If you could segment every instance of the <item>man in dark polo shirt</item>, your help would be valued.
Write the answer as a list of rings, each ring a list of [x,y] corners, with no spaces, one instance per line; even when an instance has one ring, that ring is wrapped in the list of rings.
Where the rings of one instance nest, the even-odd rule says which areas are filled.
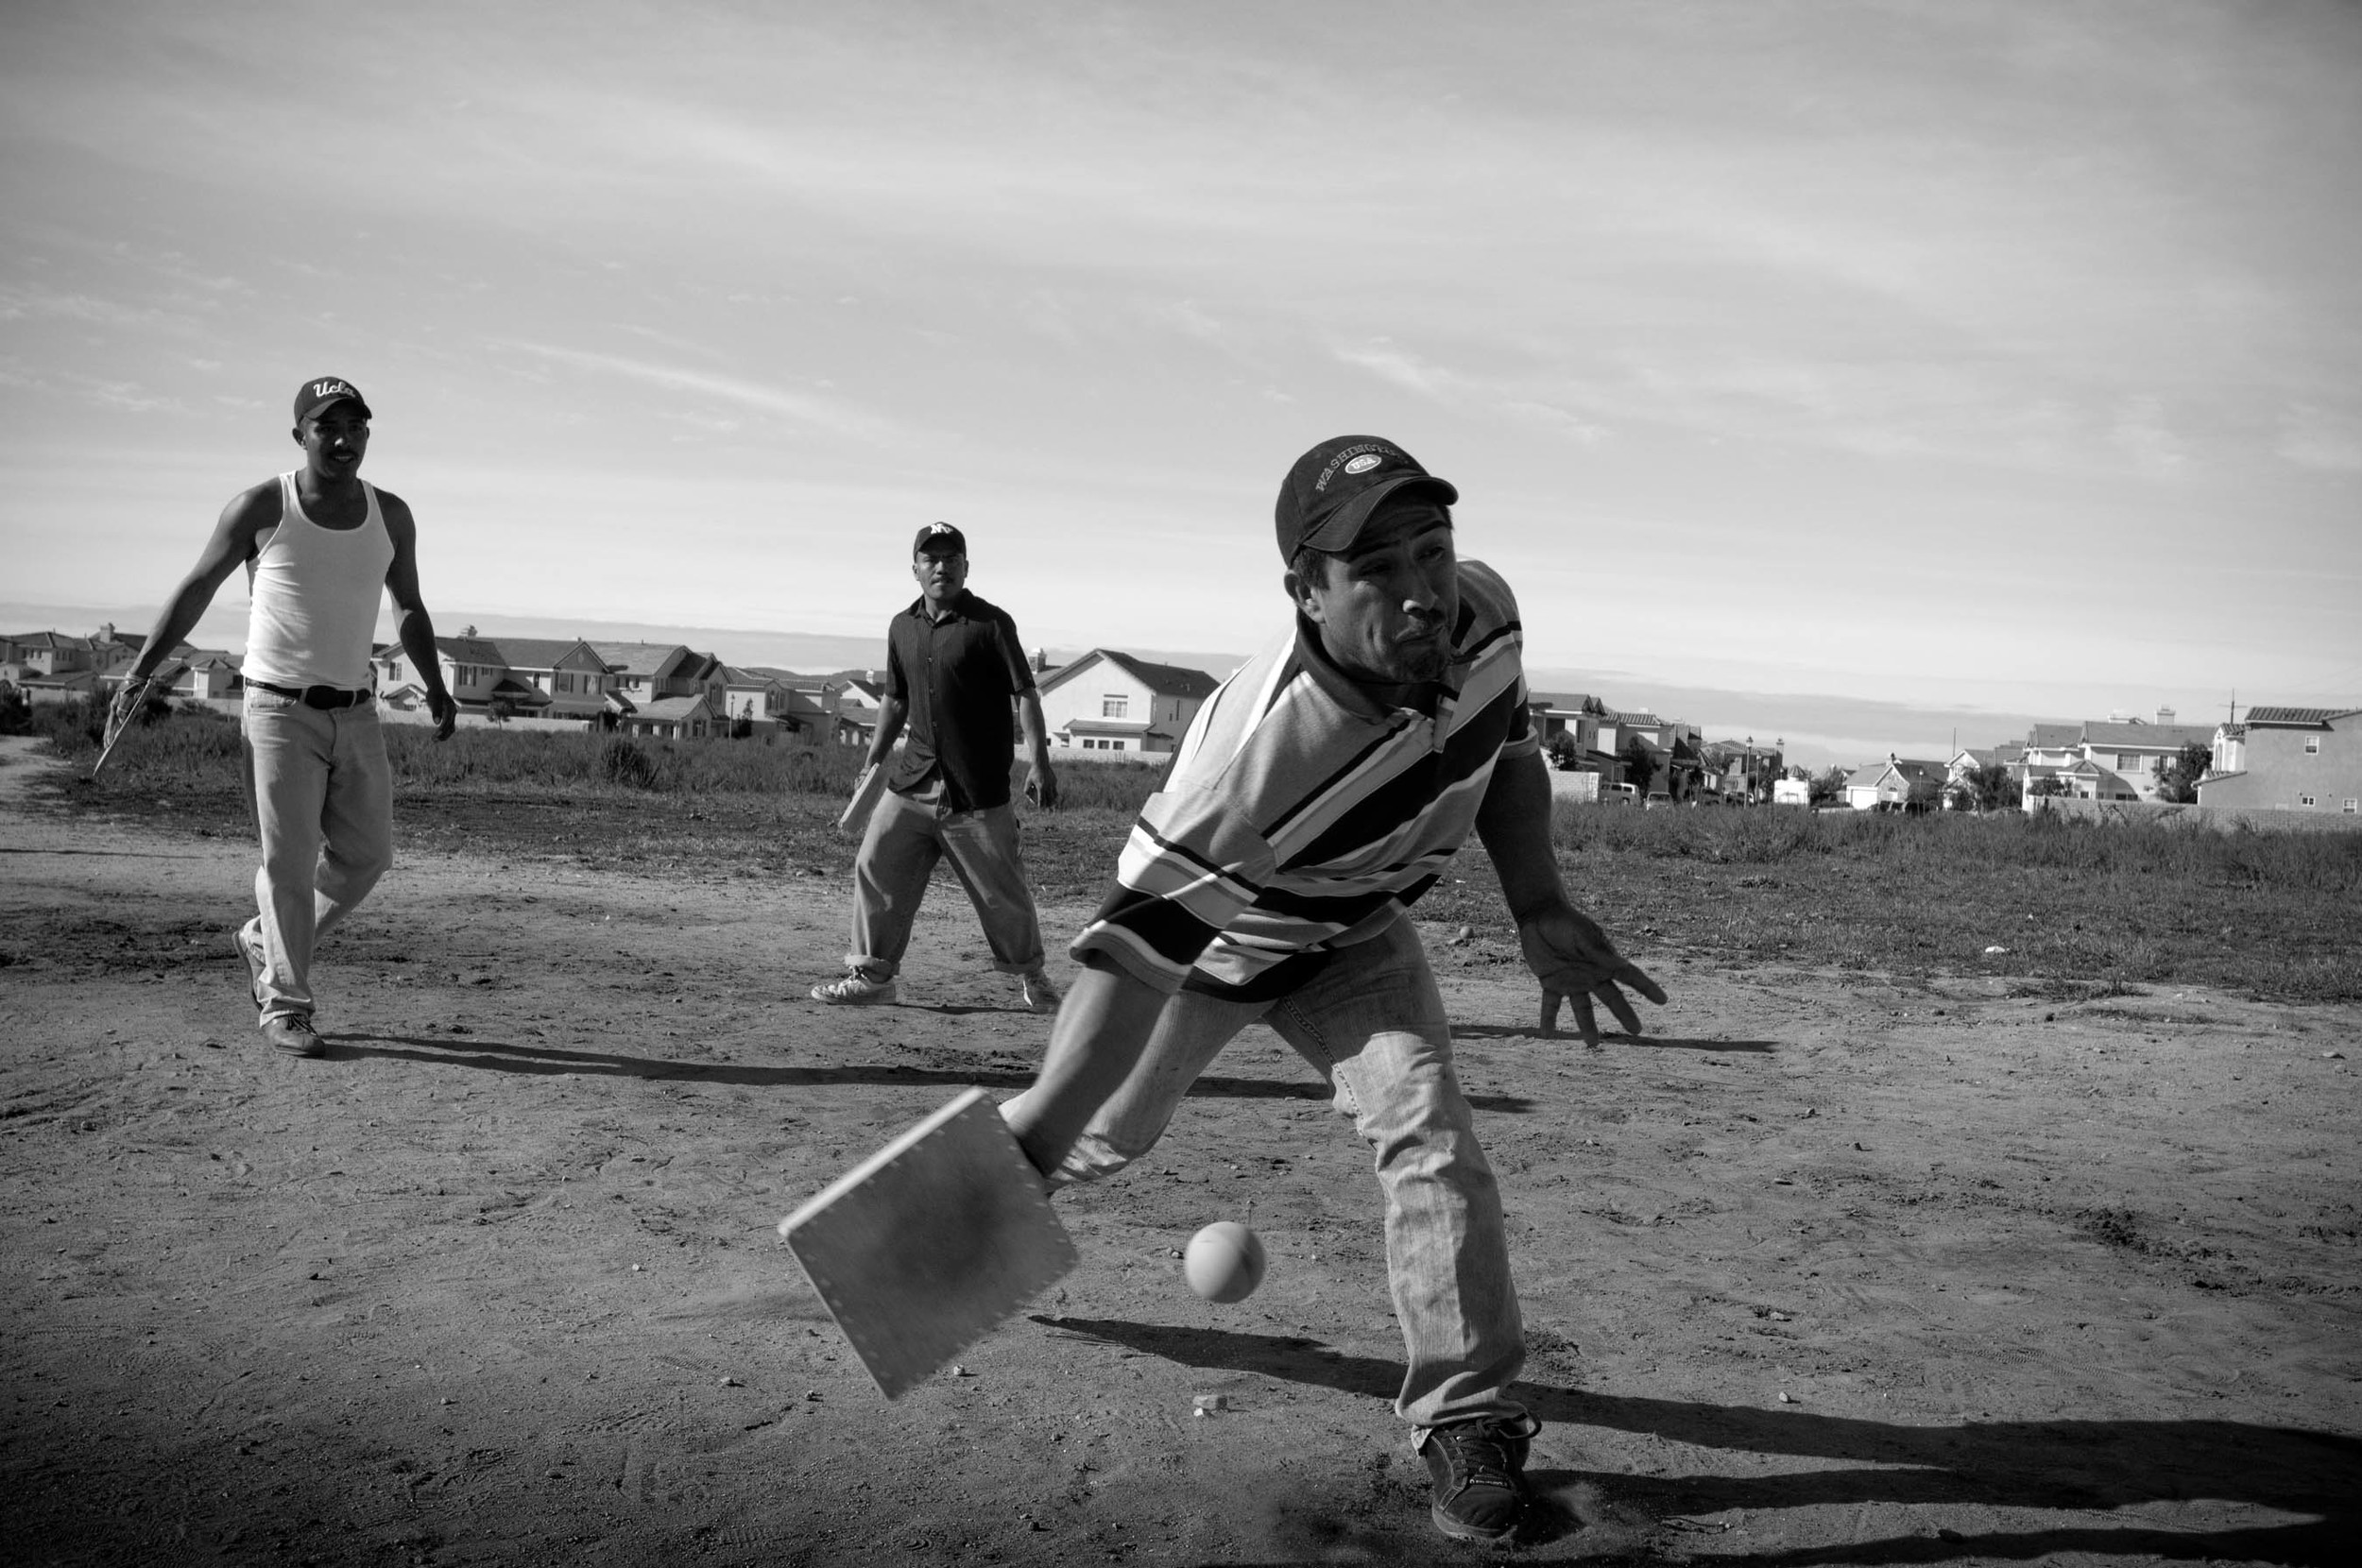
[[[1044,972],[1044,947],[1021,857],[1010,786],[1014,747],[1013,700],[1028,748],[1035,792],[1042,807],[1055,806],[1056,789],[1034,676],[1011,616],[966,590],[968,563],[962,533],[937,521],[920,530],[914,543],[913,573],[922,595],[889,625],[886,690],[867,762],[890,770],[857,856],[847,974],[812,989],[813,998],[830,1004],[890,1003],[916,914],[936,862],[948,855],[980,918],[998,970],[1019,977],[1024,1004],[1035,1013],[1054,1013],[1060,997]],[[907,724],[910,739],[898,759],[893,746]]]

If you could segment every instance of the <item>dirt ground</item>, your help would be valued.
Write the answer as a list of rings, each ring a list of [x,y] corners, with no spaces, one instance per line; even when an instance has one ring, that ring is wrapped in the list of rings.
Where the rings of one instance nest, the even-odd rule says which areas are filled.
[[[26,805],[26,748],[0,741],[1,1536],[11,1562],[1208,1563],[1483,1560],[1430,1533],[1421,1469],[1388,1406],[1398,1370],[1368,1156],[1290,1051],[1260,1030],[1233,1046],[1153,1156],[1112,1184],[1059,1199],[1084,1265],[943,1377],[891,1406],[880,1399],[773,1232],[778,1219],[892,1133],[971,1082],[1011,1093],[1029,1080],[1048,1022],[1018,1011],[954,886],[932,896],[899,1007],[832,1013],[802,998],[835,965],[848,890],[833,878],[659,881],[541,861],[411,854],[325,952],[318,978],[329,1059],[291,1061],[261,1046],[226,933],[250,909],[251,844],[220,836],[77,827]],[[1531,1035],[1534,996],[1503,923],[1428,929],[1487,1147],[1502,1174],[1531,1345],[1524,1396],[1546,1423],[1532,1468],[1550,1504],[1516,1557],[1787,1563],[2362,1559],[2362,1163],[2354,1062],[2362,1008],[2285,1006],[2172,990],[2075,1003],[1986,976],[1943,982],[1712,963],[1631,942],[1674,996],[1649,1036],[1593,1052]],[[1182,1287],[1177,1252],[1197,1226],[1252,1211],[1271,1274],[1246,1303],[1211,1307]]]

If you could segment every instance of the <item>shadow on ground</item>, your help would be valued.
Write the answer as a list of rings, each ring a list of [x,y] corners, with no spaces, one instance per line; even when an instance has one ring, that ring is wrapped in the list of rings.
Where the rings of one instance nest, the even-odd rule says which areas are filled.
[[[432,1065],[516,1074],[612,1076],[656,1081],[706,1082],[752,1087],[798,1087],[830,1084],[935,1085],[954,1090],[971,1086],[1019,1091],[1034,1082],[1034,1067],[990,1066],[933,1068],[886,1064],[803,1066],[674,1061],[463,1037],[445,1038],[341,1033],[328,1039],[329,1059],[382,1058]],[[1319,1082],[1248,1079],[1207,1075],[1196,1080],[1190,1096],[1327,1102],[1331,1093]],[[1471,1106],[1501,1114],[1522,1114],[1534,1108],[1530,1098],[1512,1095],[1470,1095]]]
[[[1665,1522],[1701,1513],[1875,1503],[2091,1511],[2202,1499],[2300,1516],[2287,1522],[2217,1529],[2157,1526],[2134,1514],[2121,1522],[1977,1535],[1950,1531],[1738,1557],[1717,1554],[1717,1561],[1779,1563],[1919,1563],[1968,1559],[2030,1559],[2072,1552],[2152,1556],[2169,1560],[2246,1559],[2341,1568],[2362,1559],[2362,1441],[2328,1433],[2217,1421],[1985,1421],[1922,1426],[1776,1409],[1600,1393],[1523,1382],[1514,1391],[1546,1423],[1642,1434],[1704,1448],[1839,1461],[1829,1469],[1768,1476],[1639,1476],[1536,1472],[1532,1479],[1545,1496],[1591,1499],[1557,1505],[1535,1536],[1543,1541],[1601,1515],[1628,1529],[1619,1508]],[[1140,1322],[1036,1316],[1033,1321],[1061,1336],[1120,1345],[1197,1369],[1245,1372],[1389,1399],[1402,1376],[1397,1362],[1334,1352],[1312,1339]]]

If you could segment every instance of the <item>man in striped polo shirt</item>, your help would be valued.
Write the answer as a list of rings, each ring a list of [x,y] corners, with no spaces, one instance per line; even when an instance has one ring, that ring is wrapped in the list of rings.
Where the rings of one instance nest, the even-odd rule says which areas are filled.
[[[1522,1466],[1537,1423],[1507,1392],[1522,1363],[1522,1335],[1498,1191],[1453,1070],[1449,1024],[1420,942],[1404,912],[1440,876],[1473,827],[1497,870],[1528,962],[1541,980],[1544,1031],[1570,999],[1587,1045],[1598,1045],[1595,997],[1635,1035],[1641,1027],[1619,983],[1662,1003],[1665,994],[1567,900],[1549,838],[1550,793],[1527,709],[1515,597],[1492,570],[1457,557],[1450,511],[1458,492],[1386,439],[1342,435],[1304,453],[1282,483],[1275,520],[1295,625],[1228,679],[1195,717],[1165,789],[1143,807],[1104,905],[1071,947],[1085,972],[1066,998],[1037,1082],[1002,1109],[1022,1148],[1054,1185],[1110,1175],[1154,1146],[1190,1085],[1240,1030],[1260,1018],[1320,1070],[1378,1156],[1392,1291],[1407,1351],[1406,1375],[1396,1404],[1434,1477],[1433,1523],[1452,1538],[1498,1541],[1514,1535],[1529,1497]]]

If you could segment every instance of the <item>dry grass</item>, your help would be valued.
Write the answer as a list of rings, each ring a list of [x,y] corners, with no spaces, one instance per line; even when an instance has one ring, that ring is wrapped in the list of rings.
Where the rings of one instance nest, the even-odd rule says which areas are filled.
[[[2223,988],[2262,997],[2319,1001],[2362,997],[2362,834],[2215,833],[2015,815],[1901,817],[1760,810],[1641,811],[1559,804],[1553,834],[1570,890],[1633,950],[1917,974],[2004,974],[2030,986],[2089,990],[2145,983]],[[387,726],[398,786],[398,828],[405,844],[473,854],[537,857],[694,878],[839,875],[854,848],[832,826],[860,760],[853,750],[782,740],[657,742],[470,728],[438,746],[422,728]],[[57,797],[68,811],[166,819],[195,831],[248,831],[234,724],[209,714],[174,715],[128,742],[104,787],[68,786]],[[1045,896],[1089,899],[1102,891],[1133,814],[1159,779],[1154,764],[1074,764],[1059,771],[1068,804],[1058,812],[1025,811],[1029,865]],[[1422,916],[1497,928],[1506,924],[1489,865],[1472,849],[1421,908]],[[87,763],[92,737],[67,724],[60,748]]]

